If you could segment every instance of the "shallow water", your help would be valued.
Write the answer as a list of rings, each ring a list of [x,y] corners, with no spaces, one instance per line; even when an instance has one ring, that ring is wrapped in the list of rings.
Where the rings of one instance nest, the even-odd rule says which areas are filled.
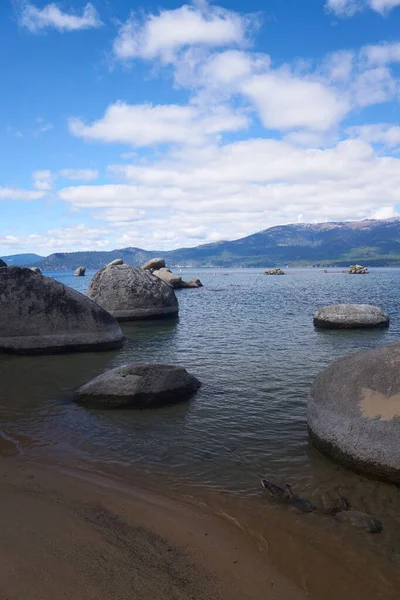
[[[176,320],[121,324],[128,340],[122,351],[41,357],[0,356],[0,427],[6,440],[14,439],[22,451],[55,457],[67,454],[124,468],[134,464],[147,469],[152,466],[189,479],[195,484],[233,491],[244,496],[259,495],[259,478],[265,477],[279,483],[289,482],[296,492],[319,504],[324,491],[341,488],[355,509],[374,513],[387,522],[383,539],[400,551],[400,493],[398,488],[364,478],[334,464],[312,447],[308,440],[306,424],[306,402],[311,383],[317,374],[337,358],[358,350],[400,340],[400,305],[398,301],[399,269],[373,269],[368,276],[348,276],[335,269],[327,274],[316,269],[288,270],[285,277],[270,277],[255,269],[211,270],[184,270],[184,278],[201,277],[204,288],[177,290],[181,316]],[[183,364],[204,383],[192,402],[156,410],[93,411],[75,405],[72,400],[73,389],[105,370],[132,361]],[[377,304],[391,315],[389,330],[351,331],[317,331],[312,324],[313,313],[318,306],[341,302],[359,302]],[[49,275],[84,292],[93,274],[80,278],[68,273],[53,272]]]

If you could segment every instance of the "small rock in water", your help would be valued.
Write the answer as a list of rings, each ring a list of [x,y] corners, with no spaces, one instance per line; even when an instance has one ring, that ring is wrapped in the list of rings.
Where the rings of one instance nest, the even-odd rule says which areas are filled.
[[[76,276],[84,276],[86,271],[86,268],[82,266],[77,268],[74,274]]]
[[[120,408],[124,407],[141,408],[149,408],[171,404],[189,399],[201,386],[200,381],[180,366],[157,364],[132,364],[112,369],[93,379],[76,391],[75,396],[76,401],[91,407],[106,408]]]
[[[39,267],[32,267],[30,268],[34,273],[41,274],[41,271]]]
[[[120,258],[114,260],[109,263],[108,264],[107,266],[117,265],[121,265],[124,264],[123,260]]]
[[[272,269],[264,271],[264,274],[269,275],[285,275],[285,273],[282,269],[278,268],[274,268],[276,269]]]
[[[349,274],[368,274],[369,272],[367,268],[363,266],[359,265],[354,265],[350,266],[348,271],[346,272]]]

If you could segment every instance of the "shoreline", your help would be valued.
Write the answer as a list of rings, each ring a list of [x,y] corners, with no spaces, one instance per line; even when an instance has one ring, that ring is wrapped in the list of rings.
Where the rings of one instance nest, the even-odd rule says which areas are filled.
[[[396,566],[363,548],[361,535],[359,547],[344,546],[342,540],[307,517],[266,505],[264,515],[252,514],[252,501],[241,504],[233,494],[215,496],[211,489],[208,498],[183,489],[172,493],[152,477],[139,476],[137,481],[97,469],[59,466],[19,456],[0,459],[0,476],[3,483],[1,520],[2,534],[0,573],[4,597],[10,600],[104,599],[108,598],[152,600],[158,597],[164,600],[260,600],[349,599],[362,596],[364,600],[399,598],[400,583],[395,578]]]

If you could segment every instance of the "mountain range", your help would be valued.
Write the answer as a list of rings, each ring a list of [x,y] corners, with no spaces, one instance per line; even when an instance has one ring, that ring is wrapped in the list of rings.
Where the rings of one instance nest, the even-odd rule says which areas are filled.
[[[140,265],[151,258],[162,256],[170,267],[258,267],[263,268],[287,265],[292,266],[347,266],[356,262],[369,266],[400,265],[400,219],[395,218],[383,220],[368,220],[348,222],[332,222],[313,224],[298,223],[273,227],[234,241],[222,241],[198,246],[167,251],[148,251],[133,247],[107,251],[87,251],[63,253],[55,253],[43,258],[37,255],[25,254],[2,257],[7,264],[37,266],[44,270],[72,270],[82,265],[89,269],[98,269],[116,258],[122,258],[127,264]]]

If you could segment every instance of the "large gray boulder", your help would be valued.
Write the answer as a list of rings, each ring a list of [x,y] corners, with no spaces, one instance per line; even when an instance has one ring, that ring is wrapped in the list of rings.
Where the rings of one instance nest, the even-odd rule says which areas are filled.
[[[307,420],[311,440],[321,450],[347,465],[376,476],[400,483],[400,342],[370,350],[359,352],[336,361],[315,380],[309,396]]]
[[[102,374],[89,382],[76,391],[75,396],[76,401],[91,407],[106,408],[119,408],[123,407],[148,408],[174,403],[186,400],[196,392],[201,384],[195,377],[187,372],[183,367],[159,364],[132,364],[112,369]]]
[[[25,354],[36,353],[52,353],[87,350],[102,350],[122,347],[123,335],[117,322],[111,315],[87,297],[55,280],[23,267],[9,267],[0,270],[0,299],[1,303],[0,320],[0,351]]]
[[[147,271],[143,271],[140,267],[133,267],[122,263],[122,265],[108,265],[96,273],[91,282],[87,293],[88,297],[107,310],[120,321],[125,321],[175,316],[179,313],[178,302],[173,289]]]
[[[0,260],[0,268],[3,267],[7,267],[7,265],[1,258]]]
[[[314,315],[314,325],[319,328],[342,329],[385,327],[389,326],[389,318],[387,314],[382,311],[379,307],[365,304],[339,304],[319,308]]]
[[[74,274],[76,276],[85,276],[86,268],[82,266],[77,268]]]
[[[166,267],[165,260],[162,258],[154,258],[145,263],[142,267],[143,270],[148,270],[152,271],[161,269]]]

